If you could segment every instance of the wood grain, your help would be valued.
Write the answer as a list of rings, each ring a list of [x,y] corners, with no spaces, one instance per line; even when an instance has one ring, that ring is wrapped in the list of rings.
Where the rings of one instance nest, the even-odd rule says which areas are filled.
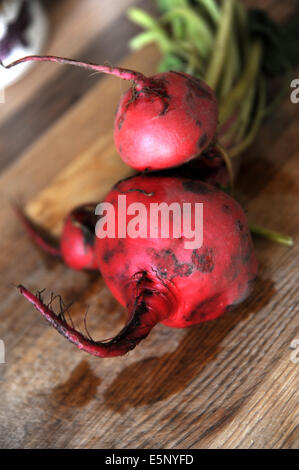
[[[254,145],[247,153],[238,183],[238,196],[252,221],[292,235],[296,243],[292,249],[256,238],[255,245],[259,266],[259,277],[253,294],[239,307],[217,320],[184,330],[170,329],[159,324],[140,346],[124,357],[100,360],[81,352],[45,324],[42,318],[18,294],[14,286],[21,282],[34,291],[43,288],[61,295],[66,303],[73,302],[71,313],[76,324],[81,324],[86,310],[88,326],[94,338],[101,339],[114,335],[125,323],[126,313],[112,297],[100,276],[72,271],[41,253],[28,240],[13,213],[9,201],[19,198],[33,218],[57,235],[64,215],[75,204],[89,200],[101,200],[113,183],[130,172],[117,155],[113,142],[112,123],[118,99],[125,86],[117,80],[107,77],[100,79],[49,67],[39,79],[37,66],[24,80],[30,87],[22,97],[22,82],[9,90],[6,115],[6,103],[0,110],[0,145],[11,157],[4,155],[0,180],[1,213],[0,226],[0,288],[1,306],[0,338],[6,342],[6,364],[0,364],[0,448],[196,448],[298,448],[299,440],[296,396],[298,367],[291,359],[291,342],[298,337],[298,242],[299,230],[298,183],[299,179],[298,148],[299,105],[292,104],[289,99],[266,121]],[[91,28],[82,23],[82,48],[71,24],[81,25],[82,10],[81,1],[52,2],[51,13],[55,26],[55,44],[67,53],[67,45],[64,41],[64,24],[71,53],[81,57],[88,52],[93,57],[112,60],[147,74],[153,73],[160,56],[154,46],[127,56],[126,39],[118,46],[113,42],[130,36],[132,30],[119,20],[119,11],[124,11],[130,0],[119,2],[122,8],[115,8],[97,23],[92,12],[99,2],[89,0],[87,10]],[[259,1],[278,17],[283,18],[297,11],[295,2]],[[35,110],[32,130],[28,123],[30,106]],[[98,53],[96,46],[99,36],[103,39],[105,47]],[[56,104],[55,95],[61,99],[67,88],[67,98]],[[40,89],[45,95],[39,104]],[[14,129],[19,131],[13,143]]]

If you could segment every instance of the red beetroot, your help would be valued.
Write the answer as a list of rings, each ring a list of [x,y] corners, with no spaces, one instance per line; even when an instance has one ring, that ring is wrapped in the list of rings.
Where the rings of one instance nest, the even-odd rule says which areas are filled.
[[[60,245],[61,254],[66,264],[70,267],[77,270],[88,269],[98,269],[97,261],[95,257],[95,225],[96,221],[95,210],[96,205],[92,203],[93,204],[85,204],[73,210],[65,219],[61,236]]]
[[[122,355],[135,347],[159,321],[171,327],[186,327],[221,316],[228,306],[236,305],[244,300],[251,290],[257,271],[257,266],[252,243],[245,215],[238,203],[228,195],[214,187],[202,182],[182,177],[163,176],[153,174],[132,177],[117,184],[107,196],[105,202],[111,203],[115,209],[116,236],[118,231],[118,196],[125,195],[127,205],[141,203],[149,210],[138,222],[146,222],[149,230],[150,203],[190,203],[193,207],[195,203],[203,203],[203,244],[200,248],[188,249],[184,246],[188,238],[183,228],[179,238],[161,238],[160,226],[157,238],[123,238],[119,237],[102,239],[96,238],[96,254],[101,272],[113,294],[121,304],[129,308],[129,317],[126,325],[117,336],[106,342],[98,342],[84,336],[66,323],[65,319],[57,315],[43,303],[41,298],[35,296],[23,287],[19,286],[20,291],[45,317],[57,330],[78,347],[96,356],[106,357]],[[192,212],[192,222],[194,227],[194,212]]]
[[[114,131],[115,144],[123,160],[130,166],[138,170],[157,170],[180,165],[187,161],[200,155],[211,142],[216,133],[218,110],[215,94],[204,82],[185,73],[168,72],[151,76],[151,84],[147,87],[137,91],[132,87],[125,93],[120,102],[116,115]]]
[[[172,71],[148,77],[132,70],[103,66],[52,56],[27,56],[3,67],[10,68],[21,63],[29,61],[47,61],[65,63],[117,76],[123,79],[133,81],[133,85],[122,97],[117,110],[114,129],[115,143],[121,157],[129,166],[141,171],[162,169],[180,165],[189,160],[198,156],[208,147],[215,135],[216,131],[218,115],[218,108],[215,94],[209,86],[201,80],[185,73]]]
[[[43,230],[36,226],[28,216],[26,216],[20,208],[16,207],[16,211],[27,232],[34,242],[42,249],[52,255],[62,258],[67,266],[77,270],[86,269],[92,270],[99,269],[95,258],[94,244],[95,240],[95,225],[96,221],[95,210],[96,204],[91,203],[79,206],[72,210],[67,216],[64,221],[60,242],[58,242],[51,237]]]

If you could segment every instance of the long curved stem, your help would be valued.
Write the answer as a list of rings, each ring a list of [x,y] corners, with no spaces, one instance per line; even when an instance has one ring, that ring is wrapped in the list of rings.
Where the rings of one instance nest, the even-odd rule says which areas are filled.
[[[80,349],[92,355],[99,357],[111,357],[120,356],[125,354],[136,347],[139,342],[147,336],[155,325],[167,316],[169,308],[169,302],[161,296],[161,292],[157,292],[147,285],[149,281],[146,277],[144,283],[137,280],[137,285],[138,289],[135,301],[129,316],[129,320],[123,329],[112,339],[105,341],[94,341],[88,333],[88,337],[78,331],[72,326],[68,324],[63,313],[57,315],[53,310],[43,302],[40,294],[34,295],[22,285],[17,286],[19,291],[44,317],[58,332]]]
[[[103,73],[110,74],[125,80],[132,80],[136,85],[136,89],[140,90],[145,87],[150,86],[151,81],[141,73],[128,69],[116,67],[104,66],[92,63],[79,61],[80,60],[69,59],[61,57],[48,55],[49,56],[35,55],[26,56],[12,62],[12,63],[4,65],[4,64],[1,60],[0,63],[4,68],[9,69],[13,67],[23,63],[32,61],[47,62],[52,62],[66,64],[75,66]]]
[[[218,30],[214,45],[213,47],[215,51],[213,55],[205,76],[205,81],[214,89],[216,89],[218,84],[224,61],[227,55],[227,50],[232,22],[234,6],[234,0],[226,0],[223,4],[222,16],[223,20],[219,24]]]

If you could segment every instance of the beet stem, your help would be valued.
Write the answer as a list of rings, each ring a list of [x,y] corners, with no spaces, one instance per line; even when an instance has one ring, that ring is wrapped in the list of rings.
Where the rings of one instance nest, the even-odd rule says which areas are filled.
[[[110,74],[125,80],[131,80],[137,85],[135,89],[139,90],[145,87],[151,87],[151,81],[141,73],[129,69],[117,67],[104,66],[92,63],[79,61],[79,60],[63,58],[64,57],[55,56],[47,55],[49,56],[35,55],[26,56],[10,63],[11,64],[4,65],[0,59],[0,65],[7,69],[11,68],[22,63],[33,61],[48,62],[53,62],[67,64],[80,67],[87,69],[92,70],[103,73]]]

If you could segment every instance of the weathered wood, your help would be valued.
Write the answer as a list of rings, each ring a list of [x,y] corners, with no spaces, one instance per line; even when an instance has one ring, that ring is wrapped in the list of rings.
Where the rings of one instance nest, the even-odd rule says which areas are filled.
[[[157,326],[146,340],[130,354],[120,358],[100,360],[82,353],[48,326],[34,309],[19,296],[14,286],[21,282],[33,290],[47,288],[46,296],[53,292],[61,295],[66,303],[73,302],[71,310],[73,320],[79,325],[88,309],[88,326],[94,338],[103,339],[116,333],[125,322],[126,313],[112,297],[100,276],[72,271],[44,255],[31,244],[11,210],[10,200],[20,199],[32,217],[57,235],[65,213],[78,202],[101,199],[114,182],[131,172],[121,161],[114,149],[112,127],[114,113],[120,94],[128,86],[110,77],[105,77],[100,81],[93,81],[91,86],[83,86],[75,103],[68,102],[61,116],[54,114],[41,133],[38,126],[32,129],[29,147],[20,152],[28,138],[22,134],[15,135],[14,160],[1,171],[0,178],[1,214],[0,225],[0,287],[1,305],[0,338],[6,342],[6,364],[0,364],[0,448],[24,448],[296,448],[299,443],[296,425],[296,373],[299,367],[291,359],[291,343],[298,335],[298,183],[299,179],[298,148],[299,107],[288,101],[267,120],[253,147],[248,151],[238,184],[238,194],[247,211],[250,220],[294,236],[296,246],[288,248],[255,238],[256,252],[260,267],[259,277],[253,294],[244,304],[217,320],[185,330]],[[0,108],[0,132],[2,148],[9,149],[12,132],[4,133],[8,122],[22,122],[23,112],[32,103],[36,103],[40,88],[46,92],[48,83],[58,83],[62,76],[60,68],[42,65],[41,77],[37,66],[24,80],[30,87],[22,97],[22,82],[8,90],[7,104]],[[55,52],[64,47],[63,54],[82,55],[88,44],[92,45],[99,34],[90,10],[100,3],[89,0],[91,27],[83,26],[82,48],[71,24],[81,25],[81,2],[66,1],[53,6],[51,13],[56,20]],[[121,64],[149,74],[154,72],[159,56],[155,48],[149,47],[143,51],[129,55]],[[294,10],[294,2],[263,1],[278,18]],[[112,5],[111,16],[99,19],[99,29],[107,27],[119,12]],[[64,21],[70,11],[72,19],[66,25],[68,46],[63,40]],[[47,108],[39,111],[35,119],[47,120]],[[61,98],[69,81],[60,87],[57,99]],[[107,44],[106,59],[113,41],[112,34]],[[42,103],[47,107],[47,99],[54,99],[51,90]],[[78,80],[91,80],[83,72]],[[130,4],[129,0],[117,3]],[[115,2],[105,2],[107,7]]]

